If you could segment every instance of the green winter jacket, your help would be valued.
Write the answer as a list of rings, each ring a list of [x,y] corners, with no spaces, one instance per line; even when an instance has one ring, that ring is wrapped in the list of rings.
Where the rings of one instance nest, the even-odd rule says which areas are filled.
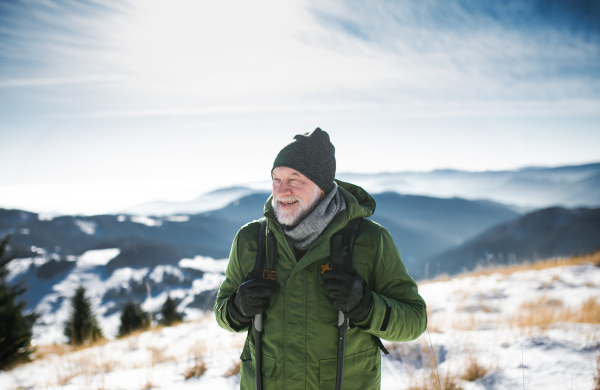
[[[348,208],[338,214],[298,262],[274,214],[270,198],[266,201],[264,214],[267,221],[267,229],[274,231],[277,240],[278,252],[276,275],[279,291],[272,298],[265,316],[262,343],[262,361],[263,389],[309,390],[335,388],[338,344],[337,311],[331,305],[321,277],[321,266],[327,264],[330,251],[330,237],[354,218],[371,216],[376,208],[372,197],[361,187],[335,180]],[[418,293],[417,285],[409,275],[392,238],[386,228],[366,218],[361,225],[353,253],[353,266],[370,287],[373,298],[373,306],[367,318],[349,329],[346,336],[343,389],[348,390],[379,389],[381,377],[380,352],[372,336],[391,341],[406,341],[416,339],[425,331],[427,323],[426,304]],[[232,332],[248,331],[249,325],[241,326],[228,313],[227,300],[244,281],[255,262],[260,221],[253,221],[240,229],[233,242],[225,279],[220,287],[215,305],[215,315],[220,326]],[[241,356],[241,389],[255,389],[254,351],[254,337],[250,329]]]

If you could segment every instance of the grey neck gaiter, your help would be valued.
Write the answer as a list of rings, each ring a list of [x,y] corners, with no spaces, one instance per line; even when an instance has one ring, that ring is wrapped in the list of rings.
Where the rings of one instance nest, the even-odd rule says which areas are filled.
[[[283,231],[294,248],[301,250],[307,250],[310,246],[325,229],[336,215],[345,209],[346,205],[344,199],[339,192],[336,182],[334,187],[314,210],[299,224],[292,228],[283,226]]]

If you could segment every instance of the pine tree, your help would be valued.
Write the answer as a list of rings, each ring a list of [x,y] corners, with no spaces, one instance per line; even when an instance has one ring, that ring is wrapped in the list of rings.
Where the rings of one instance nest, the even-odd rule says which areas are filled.
[[[139,302],[128,301],[125,304],[121,312],[121,316],[120,318],[121,322],[118,335],[123,336],[135,330],[139,329],[143,329],[148,327],[148,314],[144,312]]]
[[[74,345],[79,345],[83,343],[92,343],[103,337],[101,330],[91,308],[91,304],[89,299],[85,294],[85,288],[81,285],[76,291],[71,302],[71,313],[69,318],[64,324],[64,334],[68,339],[68,343]]]
[[[171,298],[169,294],[161,310],[162,318],[162,323],[166,326],[170,326],[176,323],[181,322],[183,319],[181,315],[177,310],[175,302]]]
[[[29,356],[33,351],[32,342],[31,344],[33,334],[32,328],[39,315],[34,312],[27,314],[22,314],[27,304],[24,301],[16,302],[16,298],[27,290],[21,284],[9,286],[6,279],[9,273],[7,266],[16,256],[8,256],[4,259],[8,248],[9,236],[5,236],[0,242],[0,369],[20,360],[28,360]]]

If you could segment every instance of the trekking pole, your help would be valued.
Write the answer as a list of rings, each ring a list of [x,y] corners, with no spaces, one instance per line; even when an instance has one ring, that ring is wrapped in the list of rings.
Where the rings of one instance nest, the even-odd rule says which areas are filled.
[[[342,311],[339,311],[338,316],[338,326],[339,330],[338,347],[337,371],[336,376],[336,390],[342,390],[343,378],[344,357],[345,351],[345,338],[346,332],[349,327],[349,320]]]
[[[253,332],[255,340],[255,368],[256,386],[256,390],[262,390],[262,379],[261,375],[262,371],[261,366],[261,354],[262,356],[261,347],[261,335],[263,327],[263,321],[262,314],[258,314],[254,316],[253,325]]]

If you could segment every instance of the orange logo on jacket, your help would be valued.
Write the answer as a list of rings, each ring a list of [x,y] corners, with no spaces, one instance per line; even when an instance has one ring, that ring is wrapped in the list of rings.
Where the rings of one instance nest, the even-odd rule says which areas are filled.
[[[326,263],[328,264],[322,265],[321,266],[322,269],[321,274],[322,274],[326,271],[331,271],[333,270],[330,265],[330,262]]]
[[[276,271],[263,270],[263,279],[276,280]]]

